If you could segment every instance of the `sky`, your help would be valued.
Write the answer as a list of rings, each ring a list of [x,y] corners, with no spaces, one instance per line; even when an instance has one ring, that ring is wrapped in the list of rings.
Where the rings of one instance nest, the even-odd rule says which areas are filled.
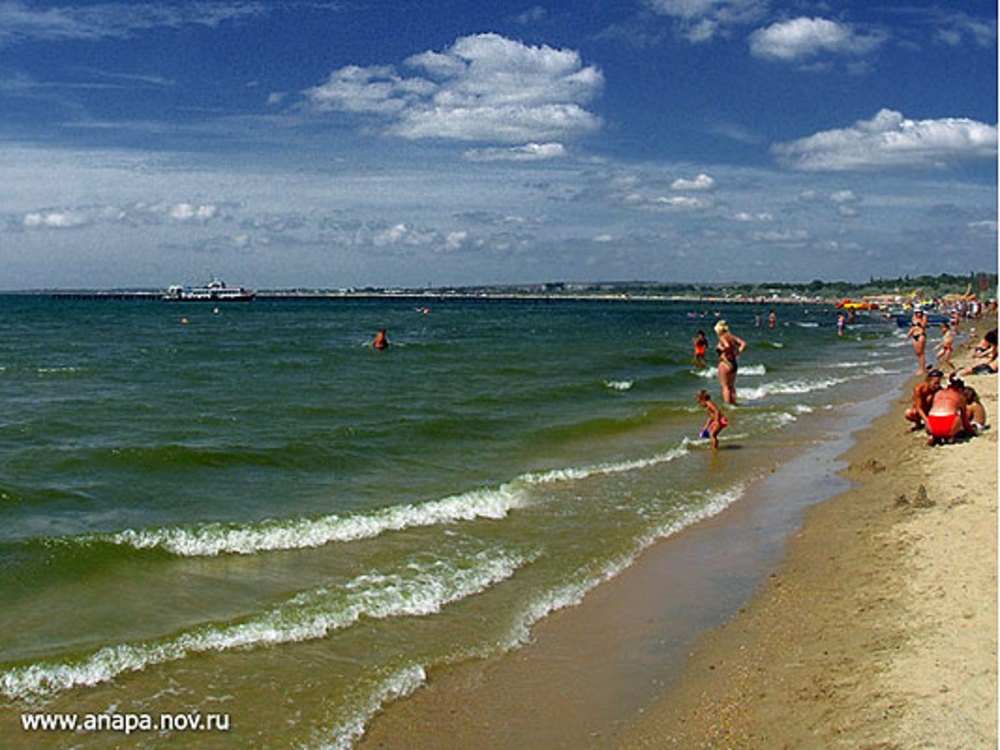
[[[227,0],[60,2],[0,0],[0,289],[155,287],[222,278],[230,284],[264,288],[428,287],[569,281],[729,282],[847,280],[997,270],[997,10],[995,2],[748,0],[609,0],[392,2],[388,0],[297,1]]]

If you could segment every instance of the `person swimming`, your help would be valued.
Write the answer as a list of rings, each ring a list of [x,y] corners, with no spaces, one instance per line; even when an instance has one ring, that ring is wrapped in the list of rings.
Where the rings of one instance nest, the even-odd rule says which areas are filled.
[[[386,329],[381,329],[376,336],[371,345],[376,349],[383,350],[389,347],[389,343],[386,337]]]

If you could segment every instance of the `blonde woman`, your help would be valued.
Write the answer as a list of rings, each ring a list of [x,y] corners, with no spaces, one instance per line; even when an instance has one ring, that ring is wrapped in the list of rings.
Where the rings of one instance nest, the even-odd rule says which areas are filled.
[[[745,341],[731,333],[728,324],[723,319],[716,323],[714,329],[718,337],[718,343],[715,349],[719,356],[718,374],[724,402],[736,406],[736,396],[735,381],[738,367],[737,358],[745,349],[747,345]]]

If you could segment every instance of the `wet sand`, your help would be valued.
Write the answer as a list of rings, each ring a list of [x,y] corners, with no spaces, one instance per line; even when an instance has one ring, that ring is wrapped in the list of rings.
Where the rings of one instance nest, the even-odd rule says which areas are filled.
[[[785,561],[748,608],[730,622],[700,638],[676,690],[661,698],[623,733],[620,748],[995,748],[997,744],[997,435],[995,427],[966,443],[928,448],[921,433],[909,433],[901,415],[906,402],[902,401],[861,435],[847,457],[856,488],[808,511],[804,529],[793,538]],[[997,376],[967,376],[965,382],[978,390],[992,422],[997,416]]]
[[[647,551],[631,569],[591,592],[578,607],[554,613],[534,627],[532,642],[506,656],[435,670],[423,688],[375,717],[359,748],[623,748],[996,747],[997,442],[994,429],[967,443],[931,449],[901,419],[908,398],[895,400],[888,413],[858,435],[840,465],[854,486],[830,476],[831,456],[810,454],[783,466],[775,476],[753,484],[748,496],[722,513]],[[992,420],[997,412],[996,376],[970,376],[967,382],[979,390]],[[807,508],[805,524],[798,530],[798,516],[774,525],[775,508],[793,502]],[[853,441],[846,437],[828,448],[841,455]],[[814,506],[816,492],[837,496]],[[690,602],[681,612],[670,600]]]

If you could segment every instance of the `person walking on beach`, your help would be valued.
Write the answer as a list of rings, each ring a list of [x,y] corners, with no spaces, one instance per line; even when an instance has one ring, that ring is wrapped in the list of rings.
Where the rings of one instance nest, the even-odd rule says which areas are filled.
[[[386,329],[382,328],[378,333],[372,344],[375,349],[382,350],[387,349],[389,345],[386,335]]]
[[[927,414],[930,410],[934,396],[941,388],[941,380],[944,374],[939,370],[930,370],[923,381],[917,384],[913,391],[911,405],[906,411],[904,415],[906,419],[913,423],[912,432],[921,429],[927,421]]]
[[[716,323],[714,329],[718,337],[718,343],[715,349],[719,356],[718,374],[724,401],[729,404],[736,405],[736,395],[735,382],[738,366],[737,361],[738,355],[744,351],[747,345],[745,341],[732,334],[725,320],[721,320]]]
[[[708,413],[708,418],[700,433],[701,437],[710,439],[713,450],[718,448],[718,435],[720,431],[729,425],[728,420],[716,404],[712,402],[710,394],[705,390],[699,390],[696,395],[696,400]]]
[[[696,338],[693,340],[694,352],[694,364],[697,369],[704,369],[707,365],[705,358],[705,354],[707,350],[708,341],[703,330],[698,330]]]
[[[911,322],[911,326],[904,341],[908,341],[912,339],[914,352],[918,359],[919,373],[924,374],[926,366],[925,360],[926,338],[926,327],[921,313],[918,312],[914,314]]]
[[[948,323],[941,323],[942,340],[936,350],[936,355],[937,367],[941,370],[944,366],[953,371],[957,368],[951,363],[951,355],[953,350],[955,334]]]

